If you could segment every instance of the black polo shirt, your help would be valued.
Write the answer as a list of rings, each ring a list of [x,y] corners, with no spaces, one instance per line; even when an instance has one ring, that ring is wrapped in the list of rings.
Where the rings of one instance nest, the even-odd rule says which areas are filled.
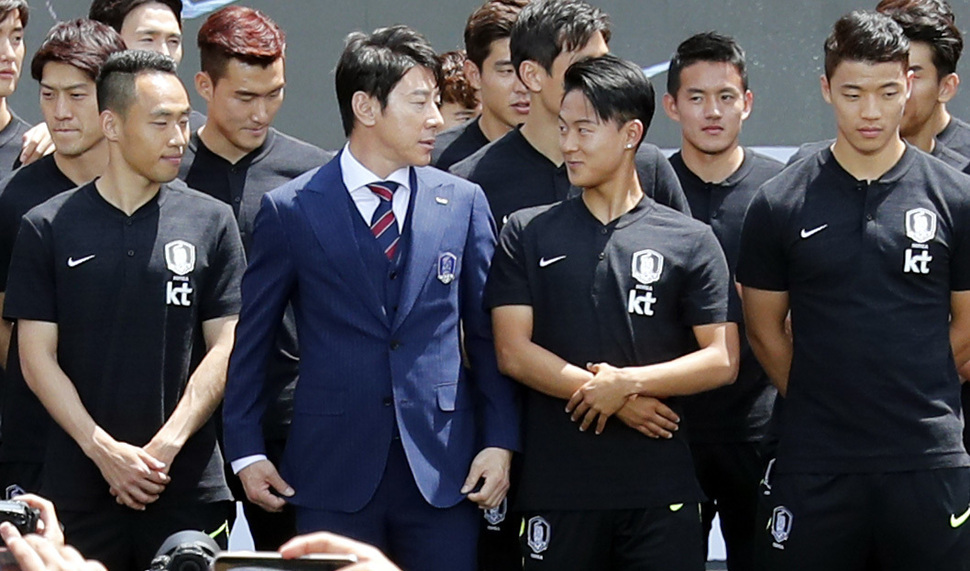
[[[689,397],[685,402],[684,426],[688,429],[688,437],[695,442],[732,442],[757,441],[763,439],[767,434],[777,393],[752,352],[744,333],[740,298],[734,286],[728,288],[730,319],[739,323],[741,338],[741,357],[738,377],[734,384]],[[744,160],[737,170],[721,183],[706,183],[686,166],[680,152],[673,155],[670,160],[689,202],[693,217],[711,226],[725,254],[730,272],[730,284],[734,283],[734,269],[737,262],[742,224],[749,204],[760,186],[781,171],[783,165],[779,162],[744,148]]]
[[[202,328],[203,321],[237,314],[240,306],[239,283],[246,263],[232,211],[222,203],[180,185],[163,185],[157,196],[130,217],[107,202],[91,183],[61,194],[32,210],[25,216],[13,255],[3,317],[53,322],[58,324],[58,361],[94,420],[116,439],[139,446],[147,444],[177,406],[189,377],[206,351]],[[99,470],[66,433],[58,428],[51,431],[45,464],[57,468],[45,470],[42,491],[64,509],[89,509],[111,499]],[[175,505],[184,500],[218,501],[230,499],[212,418],[186,443],[170,468],[171,482],[157,504]]]
[[[776,467],[781,472],[814,473],[848,473],[903,471],[970,465],[961,437],[960,388],[949,339],[950,292],[970,289],[970,178],[909,146],[900,161],[876,182],[857,181],[840,166],[828,148],[788,168],[763,186],[752,202],[744,224],[737,274],[740,283],[758,289],[789,292],[794,348]]]
[[[11,119],[7,125],[0,131],[0,179],[4,178],[17,168],[21,166],[19,158],[23,148],[23,135],[32,127],[27,123],[11,111]]]
[[[511,213],[524,208],[550,204],[580,193],[579,189],[570,185],[565,165],[557,166],[529,143],[522,134],[519,127],[451,167],[450,172],[480,185],[488,198],[493,216],[500,229]],[[659,203],[689,214],[689,208],[675,173],[659,149],[645,142],[636,153],[637,170],[644,193]]]
[[[454,164],[470,156],[490,142],[480,128],[480,117],[456,126],[437,135],[432,156],[432,165],[446,172]]]
[[[3,438],[0,444],[0,462],[43,462],[50,420],[46,410],[26,384],[19,366],[18,346],[15,331],[11,343],[0,402]],[[6,291],[10,261],[23,215],[36,206],[55,196],[76,186],[57,166],[52,154],[17,170],[0,183],[0,291]]]
[[[270,128],[263,145],[246,155],[234,164],[208,149],[195,130],[191,138],[182,163],[179,177],[191,188],[198,190],[232,206],[240,231],[244,246],[248,251],[254,221],[262,196],[305,172],[321,166],[333,158],[334,154]],[[280,392],[264,418],[264,434],[267,439],[286,439],[292,416],[292,402],[298,376],[299,358],[295,320],[291,310],[287,310],[277,335],[276,350],[267,368],[267,380]]]
[[[970,173],[970,155],[965,156],[950,148],[938,140],[933,150],[930,155],[940,160],[950,166],[964,173]],[[789,159],[786,165],[790,165],[797,161],[831,147],[835,140],[831,140],[808,143],[801,145]]]
[[[959,118],[951,116],[951,120],[942,132],[937,134],[937,140],[954,151],[966,157],[970,157],[970,125]]]
[[[639,366],[670,361],[698,349],[692,326],[726,321],[728,273],[723,253],[709,227],[646,197],[630,212],[604,226],[589,212],[580,196],[554,205],[529,209],[513,215],[502,232],[486,288],[486,305],[491,308],[507,305],[530,305],[533,310],[533,341],[580,368],[591,362],[606,362],[616,367]],[[611,418],[601,436],[579,430],[564,411],[565,401],[526,389],[521,483],[517,501],[521,509],[615,509],[652,507],[702,500],[687,442],[679,433],[669,440],[649,438]],[[667,403],[679,411],[676,398]]]

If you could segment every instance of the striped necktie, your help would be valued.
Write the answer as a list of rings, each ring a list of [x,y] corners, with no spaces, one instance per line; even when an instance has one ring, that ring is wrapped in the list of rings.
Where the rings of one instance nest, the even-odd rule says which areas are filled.
[[[369,184],[368,188],[379,198],[379,204],[373,215],[370,226],[373,234],[388,259],[393,260],[396,253],[400,237],[398,225],[392,208],[394,191],[399,187],[398,183],[390,181],[380,181],[382,182]]]

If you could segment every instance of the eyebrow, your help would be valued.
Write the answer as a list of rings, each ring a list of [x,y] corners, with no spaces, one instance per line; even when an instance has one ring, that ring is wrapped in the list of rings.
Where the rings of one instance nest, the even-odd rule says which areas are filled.
[[[89,85],[85,83],[79,83],[60,87],[51,85],[41,81],[40,84],[42,88],[48,89],[56,91],[68,91],[87,87]]]
[[[191,112],[191,107],[187,107],[182,110],[177,110],[159,109],[151,112],[150,115],[152,117],[167,117],[180,116],[180,117],[189,115]]]
[[[152,27],[144,27],[142,28],[138,28],[134,31],[136,35],[142,34],[147,35],[156,35],[165,34],[166,32],[160,29]],[[176,37],[181,38],[183,34],[179,33],[168,33],[168,37]]]

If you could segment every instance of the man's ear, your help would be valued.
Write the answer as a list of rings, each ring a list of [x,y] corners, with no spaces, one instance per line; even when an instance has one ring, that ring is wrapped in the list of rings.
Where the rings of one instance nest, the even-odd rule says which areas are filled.
[[[822,96],[826,103],[831,104],[832,102],[830,86],[828,79],[823,73],[820,77],[820,84]]]
[[[662,100],[662,106],[667,116],[672,120],[679,123],[680,122],[679,113],[675,98],[668,93],[664,93]]]
[[[466,59],[463,64],[463,72],[465,77],[474,90],[481,90],[481,72],[477,65],[470,60]]]
[[[214,82],[209,74],[203,71],[198,71],[194,77],[194,84],[197,92],[208,104],[212,100],[214,88]]]
[[[547,73],[538,62],[531,60],[524,60],[519,67],[519,78],[529,91],[533,93],[538,93],[542,91],[542,81]]]
[[[118,142],[120,137],[120,121],[121,119],[113,110],[107,109],[100,114],[100,124],[105,138],[111,142]]]
[[[939,83],[938,101],[944,104],[949,102],[959,91],[960,79],[957,73],[952,73],[945,76]]]
[[[743,97],[744,99],[744,108],[742,112],[742,121],[747,120],[751,113],[753,108],[753,101],[754,97],[752,92],[750,90],[746,90]]]
[[[380,104],[376,98],[361,91],[356,91],[352,97],[352,109],[357,122],[366,127],[371,127],[376,123],[378,116],[381,112]]]

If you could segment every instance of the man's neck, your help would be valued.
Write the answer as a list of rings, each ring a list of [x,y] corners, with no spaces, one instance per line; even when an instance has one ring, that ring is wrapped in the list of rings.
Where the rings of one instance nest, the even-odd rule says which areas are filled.
[[[535,102],[539,97],[533,97],[533,104],[520,131],[527,142],[558,167],[562,165],[564,161],[559,145],[559,132],[557,115],[550,113],[539,104]]]
[[[905,141],[925,152],[931,153],[935,147],[936,140],[936,136],[946,128],[951,118],[944,105],[941,103],[926,122],[916,132],[908,134],[904,136]]]
[[[683,141],[681,152],[681,156],[687,168],[705,183],[719,183],[724,181],[739,169],[744,160],[744,150],[736,141],[731,147],[722,152],[713,154],[704,152],[691,145],[687,141]]]
[[[494,141],[508,133],[512,128],[490,112],[487,108],[483,108],[482,113],[479,119],[479,128],[488,141]]]
[[[380,141],[368,136],[364,133],[359,133],[355,131],[351,135],[348,141],[349,149],[353,157],[362,165],[381,179],[386,179],[394,172],[408,165],[400,164],[384,156],[382,152],[383,146]]]
[[[207,123],[199,129],[198,133],[199,137],[203,143],[210,151],[224,159],[231,164],[235,164],[248,154],[250,151],[240,149],[219,133],[219,129],[213,128],[209,129],[209,124]]]
[[[11,122],[13,117],[12,113],[9,109],[6,97],[2,97],[0,100],[0,130],[5,129]]]
[[[885,147],[873,153],[862,153],[851,146],[840,133],[832,148],[833,154],[840,165],[851,175],[858,180],[872,181],[878,179],[891,169],[902,157],[905,152],[906,146],[902,140],[897,138],[892,139]]]
[[[110,204],[130,216],[156,196],[162,184],[150,180],[132,170],[124,161],[119,152],[111,150],[108,164],[103,175],[96,183],[96,187],[100,195]]]
[[[104,174],[108,164],[108,142],[103,140],[81,155],[71,157],[65,156],[55,151],[53,155],[53,159],[58,169],[75,184],[80,186]]]
[[[584,188],[582,198],[587,208],[593,216],[603,224],[607,224],[632,210],[643,198],[643,192],[641,188],[635,166],[632,160],[625,163],[613,177],[607,181],[594,187]]]

